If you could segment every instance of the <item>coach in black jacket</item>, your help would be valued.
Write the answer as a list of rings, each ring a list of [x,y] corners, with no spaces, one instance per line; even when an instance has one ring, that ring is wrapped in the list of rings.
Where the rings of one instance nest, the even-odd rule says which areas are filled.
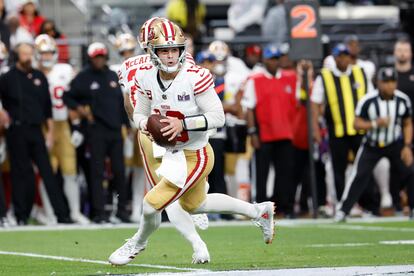
[[[33,54],[33,47],[28,44],[21,44],[16,48],[18,60],[16,64],[0,78],[0,96],[3,107],[3,112],[9,117],[8,128],[6,132],[6,139],[10,160],[12,187],[12,196],[15,215],[19,224],[26,224],[31,212],[35,194],[35,176],[33,171],[32,160],[38,168],[55,213],[59,222],[70,222],[67,212],[62,191],[59,189],[51,167],[46,145],[50,148],[53,143],[53,126],[51,118],[51,102],[47,80],[43,73],[31,67],[31,61]],[[46,122],[48,129],[46,136],[46,142],[42,131],[42,126]]]
[[[123,95],[118,83],[117,74],[109,69],[107,65],[107,57],[108,53],[106,47],[101,43],[92,43],[88,48],[88,55],[90,59],[90,64],[75,77],[71,83],[69,92],[65,93],[63,98],[66,105],[72,110],[76,111],[81,117],[86,118],[89,122],[89,145],[91,153],[91,163],[90,188],[92,203],[92,220],[97,223],[107,222],[108,219],[104,211],[105,200],[103,186],[105,156],[108,156],[111,161],[113,177],[113,182],[119,194],[118,201],[118,208],[117,217],[124,222],[130,222],[126,213],[127,193],[123,155],[123,141],[121,131],[122,125],[128,125],[129,122],[123,106]]]

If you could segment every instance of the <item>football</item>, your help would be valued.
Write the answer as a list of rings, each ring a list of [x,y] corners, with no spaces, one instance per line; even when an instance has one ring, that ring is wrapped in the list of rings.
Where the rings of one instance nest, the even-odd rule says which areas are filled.
[[[163,136],[161,130],[163,128],[169,124],[160,122],[161,119],[166,119],[167,117],[157,114],[152,114],[152,115],[148,117],[147,125],[147,129],[152,136],[155,142],[159,145],[163,147],[171,147],[175,146],[177,141],[175,137],[172,141],[168,141],[169,137],[167,136]]]

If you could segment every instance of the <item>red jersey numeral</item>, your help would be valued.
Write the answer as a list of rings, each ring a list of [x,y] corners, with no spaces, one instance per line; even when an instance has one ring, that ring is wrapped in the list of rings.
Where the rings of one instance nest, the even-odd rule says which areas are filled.
[[[65,107],[62,97],[63,97],[64,90],[65,90],[63,86],[57,86],[53,88],[53,107],[57,109],[60,109]]]

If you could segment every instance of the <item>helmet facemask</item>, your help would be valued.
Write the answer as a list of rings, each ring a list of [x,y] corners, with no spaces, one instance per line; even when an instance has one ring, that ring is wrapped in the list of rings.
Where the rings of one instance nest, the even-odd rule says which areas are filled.
[[[185,62],[186,50],[186,46],[184,45],[173,45],[170,47],[153,47],[151,44],[148,48],[152,63],[160,70],[161,70],[167,73],[173,73],[179,71],[182,66],[183,66]],[[179,50],[179,54],[176,65],[170,66],[169,66],[163,63],[161,59],[157,54],[157,50],[163,49],[165,48],[178,48]]]

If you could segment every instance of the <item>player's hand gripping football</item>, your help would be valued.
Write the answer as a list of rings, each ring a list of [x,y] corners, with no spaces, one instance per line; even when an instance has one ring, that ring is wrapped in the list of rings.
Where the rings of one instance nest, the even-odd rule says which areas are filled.
[[[143,121],[140,122],[140,126],[139,128],[141,133],[145,135],[153,142],[154,140],[151,134],[147,129],[147,120]]]
[[[161,131],[163,134],[163,136],[170,136],[168,140],[171,141],[180,134],[183,130],[183,126],[181,120],[177,118],[173,117],[167,117],[167,119],[161,119],[160,122],[163,123],[168,123],[168,126],[165,127],[161,129]]]

